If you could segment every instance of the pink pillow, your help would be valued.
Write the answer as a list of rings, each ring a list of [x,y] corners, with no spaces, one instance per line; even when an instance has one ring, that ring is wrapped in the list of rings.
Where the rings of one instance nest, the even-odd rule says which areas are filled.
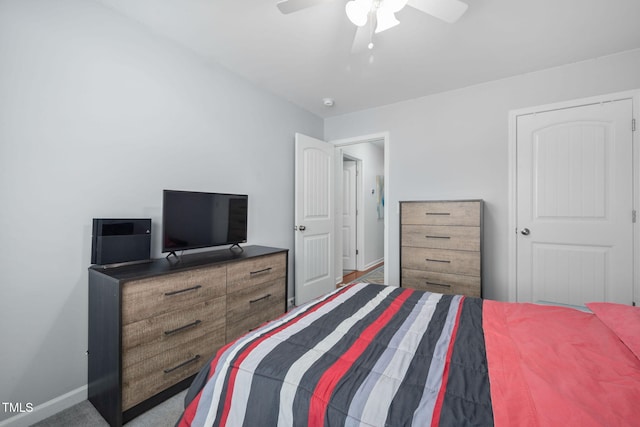
[[[585,304],[608,328],[612,330],[629,349],[640,359],[640,307],[637,307],[613,303],[607,303],[593,302]]]

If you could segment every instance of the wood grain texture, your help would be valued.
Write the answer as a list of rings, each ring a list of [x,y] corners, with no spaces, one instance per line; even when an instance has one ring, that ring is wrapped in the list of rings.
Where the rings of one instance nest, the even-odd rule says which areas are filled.
[[[403,267],[412,269],[438,272],[469,275],[480,276],[480,259],[476,252],[446,250],[423,248],[403,247],[402,251]]]
[[[227,341],[231,341],[271,320],[275,319],[284,313],[283,302],[280,302],[276,304],[265,305],[261,310],[255,310],[250,313],[244,318],[235,322],[228,324],[226,334]]]
[[[442,202],[430,201],[428,202],[404,202],[402,206],[401,221],[402,224],[441,225],[476,226],[480,226],[480,213],[481,201],[460,201]]]
[[[198,371],[217,349],[225,344],[225,329],[223,327],[213,331],[205,336],[196,338],[184,346],[178,347],[170,351],[164,352],[148,358],[141,362],[122,369],[122,406],[124,411],[128,409]],[[165,370],[170,371],[166,374]]]
[[[226,294],[226,265],[200,268],[166,275],[127,282],[123,285],[122,298],[122,321],[124,325],[171,311],[191,306]]]
[[[476,276],[469,276],[457,274],[452,274],[402,268],[402,281],[404,286],[419,290],[453,295],[458,294],[473,297],[480,297],[480,277]]]
[[[226,311],[226,297],[223,296],[197,304],[186,309],[181,309],[125,325],[122,330],[122,363],[124,368],[143,361],[147,358],[161,353],[170,351],[177,347],[183,347],[197,338],[203,337],[215,331],[225,327],[225,318],[219,314]]]
[[[266,283],[275,279],[285,277],[286,275],[286,253],[277,254],[241,261],[228,265],[227,272],[227,292],[234,292],[244,288],[248,288],[262,283]]]
[[[248,288],[243,288],[227,295],[227,340],[229,341],[257,327],[266,322],[275,318],[284,313],[285,293],[285,278],[280,278],[265,284],[258,285]]]
[[[403,246],[421,247],[441,249],[447,249],[471,251],[480,251],[480,227],[450,226],[405,225],[401,228]]]
[[[401,202],[401,227],[400,231],[401,253],[401,286],[445,294],[459,294],[476,297],[482,296],[482,230],[483,204],[482,200],[458,200],[449,201]]]

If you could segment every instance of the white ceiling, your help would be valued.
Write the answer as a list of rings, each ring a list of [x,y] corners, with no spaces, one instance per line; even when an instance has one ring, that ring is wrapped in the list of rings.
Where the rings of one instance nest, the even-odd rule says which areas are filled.
[[[276,6],[277,0],[98,0],[150,28],[155,33],[173,40],[197,53],[226,67],[257,85],[322,117],[337,115],[560,65],[611,54],[640,47],[640,0],[467,0],[469,7],[465,15],[455,24],[447,24],[408,6],[396,14],[401,25],[376,35],[374,51],[351,55],[351,46],[356,27],[350,23],[344,12],[345,0],[335,0],[288,15],[281,14]],[[321,100],[327,96],[336,100],[333,108],[326,108]]]

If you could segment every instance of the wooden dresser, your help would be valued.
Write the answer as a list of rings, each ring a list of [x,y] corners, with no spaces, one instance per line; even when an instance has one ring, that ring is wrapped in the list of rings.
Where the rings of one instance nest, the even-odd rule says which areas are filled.
[[[475,297],[482,297],[482,254],[483,200],[460,200],[458,201],[414,201],[400,202],[400,248],[401,286],[422,290],[447,294],[458,294]]]
[[[148,263],[106,269],[96,266],[89,268],[89,308],[88,395],[91,402],[111,426],[119,426],[188,386],[195,375],[221,346],[286,311],[288,258],[288,250],[258,246],[246,246],[242,252],[223,250],[186,255],[179,259],[158,259]]]

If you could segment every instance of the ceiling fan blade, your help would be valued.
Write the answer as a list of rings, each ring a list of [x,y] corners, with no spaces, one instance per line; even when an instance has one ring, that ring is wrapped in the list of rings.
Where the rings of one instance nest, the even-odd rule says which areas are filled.
[[[354,55],[360,54],[368,50],[368,46],[371,41],[371,28],[368,22],[365,26],[356,27],[356,30],[351,50],[351,54]]]
[[[466,11],[469,5],[459,0],[409,0],[408,5],[444,21],[448,23],[455,23]]]
[[[332,1],[333,0],[282,0],[277,3],[278,9],[284,14],[288,14],[320,4],[325,3]]]

